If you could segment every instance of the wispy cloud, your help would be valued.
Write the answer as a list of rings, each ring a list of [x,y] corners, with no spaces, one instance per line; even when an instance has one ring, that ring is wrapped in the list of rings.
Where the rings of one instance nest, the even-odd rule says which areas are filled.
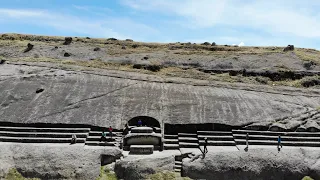
[[[38,17],[42,16],[46,13],[45,12],[40,10],[24,9],[19,10],[11,9],[6,9],[0,8],[0,17],[5,18],[5,17],[14,18],[23,18]]]
[[[320,38],[320,13],[315,6],[320,6],[319,1],[312,0],[303,3],[297,0],[285,0],[281,1],[273,0],[269,1],[259,0],[255,1],[223,0],[177,0],[173,1],[169,0],[123,0],[122,3],[134,9],[142,11],[153,11],[175,15],[181,17],[184,24],[188,24],[188,27],[193,28],[210,28],[221,25],[233,26],[235,28],[250,28],[257,29],[269,33],[280,33],[309,38]]]
[[[59,12],[54,12],[46,10],[12,9],[0,9],[0,17],[7,22],[21,24],[29,24],[37,26],[46,27],[50,27],[68,34],[80,34],[89,36],[94,37],[113,37],[121,39],[131,38],[135,37],[139,37],[138,35],[132,32],[156,33],[156,30],[146,25],[134,22],[127,18],[115,17],[92,18],[88,17],[82,17],[76,16],[69,14],[63,14],[63,15]],[[139,36],[142,41],[143,37]],[[82,7],[83,11],[86,8]]]

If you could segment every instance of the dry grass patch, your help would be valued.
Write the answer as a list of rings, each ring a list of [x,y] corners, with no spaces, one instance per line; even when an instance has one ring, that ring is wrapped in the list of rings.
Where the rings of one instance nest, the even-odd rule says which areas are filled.
[[[301,60],[306,61],[311,61],[315,63],[320,64],[320,51],[315,50],[311,49],[297,49],[294,51],[295,53]]]

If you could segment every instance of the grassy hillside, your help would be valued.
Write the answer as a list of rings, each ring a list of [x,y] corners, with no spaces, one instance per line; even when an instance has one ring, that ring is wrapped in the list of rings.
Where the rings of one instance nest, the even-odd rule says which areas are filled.
[[[320,82],[318,70],[320,73],[320,51],[312,49],[297,48],[293,51],[283,52],[284,47],[241,47],[226,45],[217,45],[207,42],[200,44],[189,42],[163,43],[150,43],[136,42],[130,39],[124,40],[118,40],[114,38],[104,39],[100,39],[85,37],[73,37],[73,42],[69,45],[63,45],[66,37],[26,35],[19,34],[2,34],[0,37],[0,58],[8,61],[43,62],[58,63],[62,65],[75,65],[83,67],[82,69],[89,70],[93,68],[111,69],[115,70],[128,71],[166,76],[211,80],[212,81],[238,82],[258,84],[277,85],[282,85],[300,87],[317,87]],[[273,78],[277,72],[292,72],[294,73],[303,71],[302,76],[283,77],[280,73],[280,78]],[[30,51],[25,52],[28,43],[32,43],[33,47]],[[244,70],[251,73],[239,73]],[[304,72],[317,72],[312,74]],[[238,73],[233,73],[235,69]],[[251,70],[255,72],[253,76]],[[270,75],[269,71],[274,73]],[[266,76],[264,72],[268,72]]]

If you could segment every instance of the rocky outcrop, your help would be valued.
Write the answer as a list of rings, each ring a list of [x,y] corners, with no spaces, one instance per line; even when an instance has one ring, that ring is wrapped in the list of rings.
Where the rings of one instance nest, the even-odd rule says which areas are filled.
[[[70,45],[72,41],[72,37],[65,37],[65,42],[62,44],[66,45]]]
[[[31,51],[33,49],[34,45],[30,43],[29,44],[28,42],[27,47],[24,51],[24,53]]]
[[[120,161],[116,162],[115,167],[115,174],[116,172],[118,178],[121,179],[129,180],[146,179],[149,175],[164,171],[173,171],[174,167],[173,167],[175,163],[174,164],[175,159],[173,154],[166,154],[168,155],[163,154],[161,155],[159,154],[157,155],[134,156],[127,157]]]
[[[307,106],[316,107],[320,105],[319,96],[285,95],[283,91],[265,92],[235,88],[198,85],[196,86],[179,83],[166,82],[153,76],[135,76],[125,71],[125,75],[129,78],[124,78],[112,72],[107,76],[94,71],[88,72],[67,71],[58,69],[51,69],[46,67],[18,66],[4,63],[0,68],[0,92],[0,121],[24,123],[57,123],[86,124],[102,126],[109,125],[116,129],[122,129],[129,120],[138,116],[147,116],[155,118],[162,127],[165,123],[174,124],[198,124],[213,123],[240,126],[249,124],[253,122],[268,122],[286,116],[291,116],[292,112],[299,113],[305,112]],[[38,88],[46,89],[41,93],[35,93]]]
[[[5,177],[6,173],[8,173],[9,169],[14,168],[18,170],[24,177],[46,179],[95,179],[100,175],[101,158],[104,154],[104,160],[107,161],[105,158],[107,154],[111,160],[121,157],[121,151],[116,148],[90,149],[84,149],[83,145],[50,145],[52,146],[44,145],[20,144],[0,144],[0,179]]]
[[[291,51],[295,50],[294,49],[294,45],[288,45],[287,47],[283,49],[284,52]]]
[[[320,167],[318,162],[320,157],[320,151],[315,151],[300,149],[282,150],[278,153],[276,149],[255,149],[247,152],[209,152],[204,159],[200,158],[194,160],[188,159],[184,159],[183,163],[182,174],[193,179],[212,179],[213,176],[216,179],[250,180],[262,180],[266,179],[273,180],[301,180],[304,176],[309,175],[315,179],[320,179]]]

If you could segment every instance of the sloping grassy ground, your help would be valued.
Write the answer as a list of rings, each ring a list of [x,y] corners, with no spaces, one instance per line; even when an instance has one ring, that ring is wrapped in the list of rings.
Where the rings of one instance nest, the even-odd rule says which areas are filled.
[[[298,80],[290,80],[272,81],[266,77],[245,77],[241,75],[231,76],[227,73],[220,74],[206,73],[199,71],[198,66],[195,62],[191,62],[187,68],[182,67],[173,60],[164,62],[158,61],[157,59],[147,60],[151,65],[162,67],[155,71],[146,70],[146,68],[136,69],[133,62],[130,59],[126,61],[116,62],[105,61],[102,59],[98,59],[87,61],[69,58],[70,59],[60,59],[41,56],[27,57],[17,57],[13,56],[4,58],[10,61],[41,62],[58,63],[63,69],[65,65],[74,65],[82,67],[80,70],[89,70],[92,68],[108,69],[124,71],[129,71],[162,76],[189,78],[213,81],[233,82],[237,82],[255,84],[262,84],[274,86],[280,85],[282,86],[303,87],[304,82],[316,80],[320,80],[319,76],[304,77]],[[197,44],[189,42],[185,43],[175,42],[177,43],[149,43],[137,42],[130,40],[117,40],[113,38],[105,39],[101,39],[85,37],[73,37],[73,42],[77,42],[88,45],[90,47],[103,47],[108,49],[107,54],[114,57],[136,54],[156,52],[170,52],[167,56],[174,55],[195,55],[196,59],[198,54],[200,56],[227,58],[238,62],[239,57],[250,55],[261,56],[262,59],[271,54],[283,54],[283,47],[239,47],[227,45],[216,45],[212,46],[210,43],[202,44]],[[0,46],[8,46],[19,49],[21,53],[28,43],[55,46],[61,45],[64,41],[66,37],[48,36],[25,35],[19,34],[2,34],[0,37]],[[296,48],[293,53],[301,59],[301,63],[306,62],[306,66],[311,65],[311,66],[320,65],[320,51],[310,49]],[[291,71],[279,61],[279,66],[276,66],[278,70]],[[268,71],[268,66],[264,68]]]

